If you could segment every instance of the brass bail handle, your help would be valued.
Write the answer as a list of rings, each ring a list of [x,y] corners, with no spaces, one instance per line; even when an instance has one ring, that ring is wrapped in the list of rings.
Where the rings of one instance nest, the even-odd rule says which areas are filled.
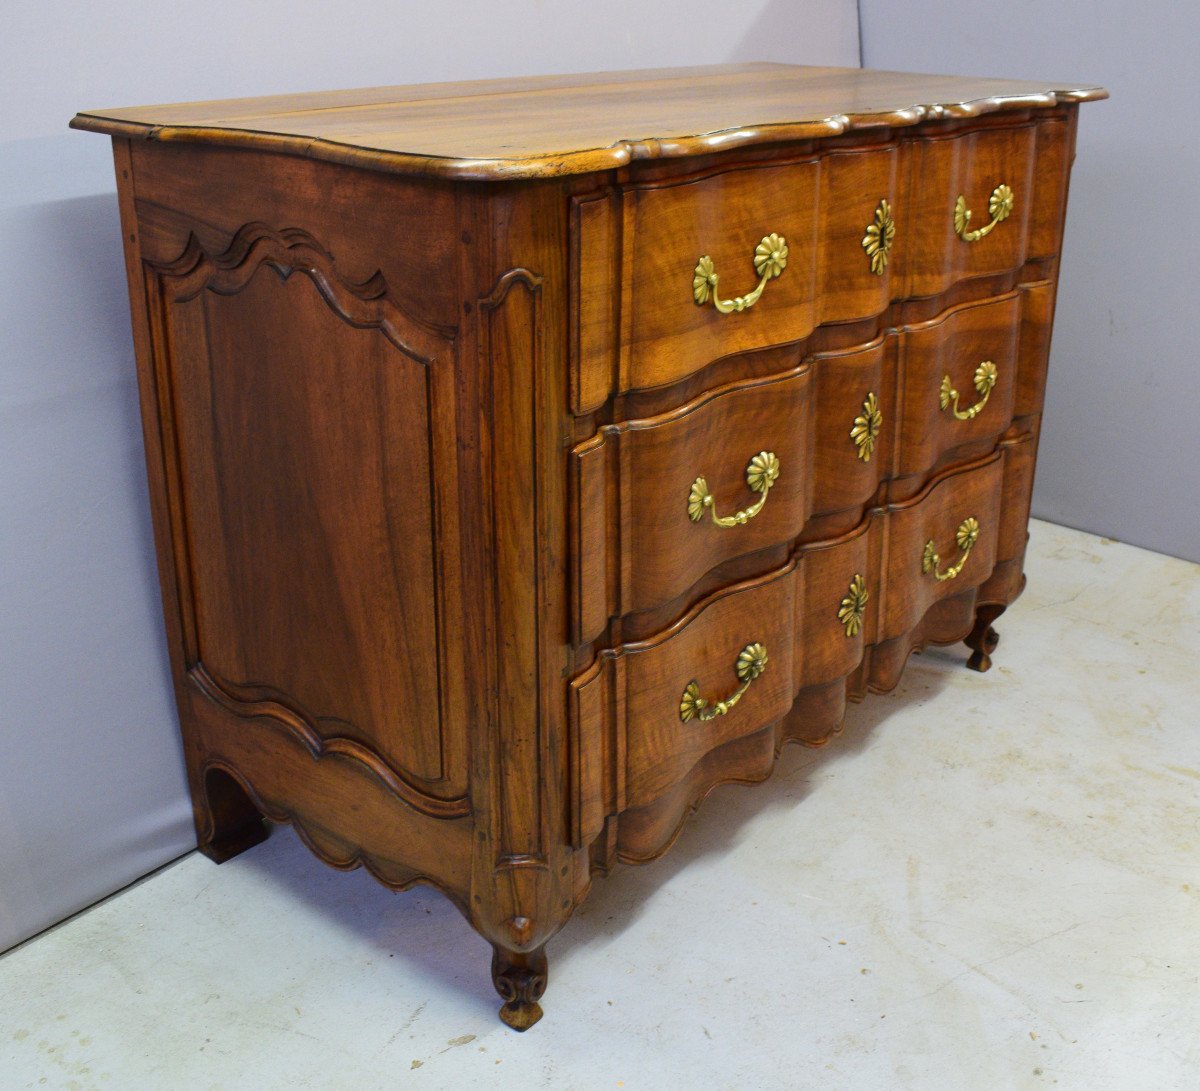
[[[735,706],[751,685],[763,672],[768,662],[767,652],[763,644],[755,642],[745,646],[738,655],[735,665],[735,670],[741,684],[732,694],[715,702],[701,696],[698,682],[694,679],[688,683],[681,697],[679,709],[680,720],[685,723],[695,719],[705,722],[726,714]]]
[[[995,187],[989,198],[988,209],[991,221],[982,227],[974,229],[968,229],[973,213],[967,206],[965,196],[961,194],[957,197],[954,209],[954,231],[963,242],[974,243],[987,236],[1000,223],[1007,219],[1013,210],[1015,198],[1012,188],[1003,182]]]
[[[743,525],[756,516],[762,509],[767,499],[768,492],[779,476],[780,470],[780,461],[773,451],[761,451],[750,459],[745,472],[746,482],[751,491],[760,494],[760,498],[749,507],[728,516],[718,516],[715,509],[715,500],[708,488],[705,476],[699,476],[692,482],[688,499],[688,515],[692,522],[701,522],[706,511],[711,515],[712,520],[718,527],[727,528]]]
[[[922,573],[933,575],[938,582],[955,579],[963,569],[980,532],[980,526],[976,517],[968,517],[960,523],[956,530],[956,543],[961,551],[961,556],[957,563],[943,571],[939,571],[941,562],[934,540],[930,539],[924,545],[922,556]]]
[[[754,268],[760,279],[758,284],[750,293],[727,300],[720,299],[717,293],[719,277],[710,256],[703,255],[695,266],[693,280],[693,297],[696,304],[702,306],[711,300],[716,310],[723,314],[745,311],[758,302],[768,281],[781,275],[787,265],[788,249],[785,237],[772,232],[762,238],[755,250],[753,260]]]
[[[978,401],[964,410],[959,407],[959,393],[953,385],[949,373],[943,376],[939,392],[939,403],[942,411],[949,410],[956,419],[966,421],[974,419],[985,407],[998,379],[998,368],[992,360],[980,362],[973,375],[973,384],[979,396]]]

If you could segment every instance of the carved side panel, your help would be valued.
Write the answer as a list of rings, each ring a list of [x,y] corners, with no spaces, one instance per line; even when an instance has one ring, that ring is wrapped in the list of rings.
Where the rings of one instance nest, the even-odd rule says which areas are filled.
[[[464,302],[464,361],[459,378],[473,417],[461,434],[476,434],[479,470],[465,486],[464,537],[471,575],[468,585],[479,602],[465,612],[464,625],[478,631],[471,692],[478,694],[471,739],[471,799],[475,822],[470,897],[471,923],[511,961],[515,955],[533,955],[563,924],[587,885],[586,857],[572,858],[566,831],[570,752],[566,729],[564,678],[568,663],[568,461],[569,255],[566,243],[570,206],[563,185],[508,188],[500,200],[464,192],[459,223],[465,244],[459,274],[471,297]]]
[[[446,563],[439,509],[453,492],[455,468],[440,432],[452,391],[452,342],[401,314],[380,275],[354,285],[339,278],[330,255],[307,233],[252,223],[241,229],[223,252],[209,255],[194,238],[176,262],[145,267],[168,459],[167,488],[174,493],[174,550],[180,569],[185,663],[199,687],[237,716],[268,718],[317,757],[334,752],[367,766],[402,799],[431,815],[467,813],[464,726],[447,710],[446,611],[437,584]]]
[[[484,657],[489,665],[486,721],[478,724],[474,739],[476,833],[471,896],[472,923],[497,946],[509,952],[533,952],[562,925],[573,903],[561,899],[558,870],[563,844],[564,740],[556,734],[556,715],[546,695],[561,688],[561,665],[545,651],[563,638],[547,603],[548,538],[545,526],[549,471],[542,441],[547,363],[543,358],[544,339],[552,335],[543,316],[543,277],[525,268],[511,268],[477,301],[477,334],[482,413],[487,420],[482,499],[488,511],[482,545],[488,564],[485,616],[489,619]]]
[[[189,687],[184,700],[190,728],[184,739],[196,765],[197,789],[216,769],[233,778],[260,812],[276,822],[290,822],[315,854],[330,865],[346,871],[363,865],[377,880],[396,890],[421,882],[439,887],[460,909],[465,908],[472,828],[470,816],[427,816],[410,807],[396,806],[395,784],[358,756],[332,747],[318,757],[304,744],[302,732],[286,730],[273,710],[264,710],[259,717],[247,716],[245,708],[232,711],[199,687]],[[202,845],[212,832],[202,826],[197,833]],[[200,811],[204,821],[212,821],[206,809]]]

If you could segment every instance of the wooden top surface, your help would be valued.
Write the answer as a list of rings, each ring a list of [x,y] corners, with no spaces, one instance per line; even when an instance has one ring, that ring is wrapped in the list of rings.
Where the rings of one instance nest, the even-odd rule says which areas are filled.
[[[759,63],[749,64],[387,87],[80,112],[71,126],[123,137],[255,147],[400,173],[482,180],[563,176],[619,167],[637,159],[686,156],[783,140],[817,138],[865,128],[912,125],[930,119],[971,117],[997,111],[1052,107],[1060,102],[1106,98],[1107,92],[1097,87]]]

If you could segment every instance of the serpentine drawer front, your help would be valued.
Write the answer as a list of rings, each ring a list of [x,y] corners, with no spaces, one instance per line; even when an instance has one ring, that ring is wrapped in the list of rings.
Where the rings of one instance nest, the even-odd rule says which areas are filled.
[[[265,837],[264,819],[293,823],[317,856],[340,868],[362,865],[390,888],[435,884],[491,944],[502,1020],[521,1031],[536,1023],[547,978],[546,944],[586,896],[595,872],[661,855],[714,784],[764,779],[783,741],[818,745],[840,728],[847,700],[895,686],[914,648],[966,640],[972,668],[987,670],[998,640],[991,624],[1019,594],[1078,103],[1104,97],[1102,89],[775,65],[744,65],[318,94],[83,112],[71,124],[113,137],[164,613],[200,849],[219,863]]]
[[[1003,455],[997,451],[982,464],[938,479],[916,500],[871,510],[860,527],[842,539],[799,550],[782,571],[720,590],[663,633],[601,654],[592,668],[575,682],[579,736],[617,736],[617,753],[625,753],[624,768],[617,770],[618,798],[580,815],[581,841],[600,832],[581,828],[604,815],[644,807],[672,789],[711,750],[783,719],[803,686],[847,676],[861,660],[863,641],[885,640],[914,629],[936,601],[970,593],[990,576],[995,566]],[[762,648],[750,678],[738,658],[745,648]],[[596,782],[581,798],[602,801],[606,786]],[[872,561],[880,548],[887,562],[882,570]],[[926,554],[931,541],[937,556]]]
[[[721,562],[796,538],[808,520],[813,482],[812,368],[802,364],[781,374],[731,383],[656,417],[608,425],[575,449],[581,507],[577,514],[584,540],[591,542],[595,563],[581,571],[579,620],[582,637],[594,638],[612,614],[643,611],[674,599]],[[608,603],[609,567],[618,603]],[[609,545],[619,546],[619,555],[609,555]]]

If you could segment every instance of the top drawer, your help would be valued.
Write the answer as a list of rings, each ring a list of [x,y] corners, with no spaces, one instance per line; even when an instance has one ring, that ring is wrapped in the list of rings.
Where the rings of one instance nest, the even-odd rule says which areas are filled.
[[[642,389],[668,384],[727,354],[803,339],[814,326],[815,247],[818,234],[819,160],[813,159],[794,164],[733,170],[677,184],[632,188],[626,191],[625,223],[632,225],[632,246],[626,255],[627,344],[628,364],[622,387]]]
[[[1022,124],[988,124],[958,132],[929,132],[914,142],[914,184],[902,214],[906,237],[904,249],[904,293],[908,298],[940,295],[958,281],[1016,271],[1030,259],[1048,259],[1058,254],[1072,143],[1071,121],[1067,115],[1053,114]]]
[[[602,196],[576,202],[577,278],[576,352],[579,367],[575,403],[581,413],[599,407],[613,390],[645,390],[672,384],[726,355],[802,340],[819,324],[869,317],[884,312],[892,295],[890,258],[899,161],[899,146],[894,143],[830,152],[800,161],[725,169],[696,176],[630,185],[616,201]],[[882,238],[881,245],[866,245],[870,238]]]
[[[1058,251],[1073,135],[1073,114],[1054,113],[1032,120],[1001,124],[984,120],[968,127],[929,126],[893,141],[824,149],[811,157],[787,162],[723,167],[698,174],[643,181],[575,198],[572,205],[573,409],[582,414],[598,409],[613,394],[673,385],[724,356],[801,341],[819,325],[866,320],[884,313],[893,299],[938,296],[962,280],[1014,273],[1031,259],[1051,259]]]
[[[1033,195],[1035,124],[923,139],[919,145],[916,188],[911,196],[914,239],[917,243],[908,259],[910,296],[928,296],[940,293],[958,280],[1005,272],[1019,267],[1025,259]]]

